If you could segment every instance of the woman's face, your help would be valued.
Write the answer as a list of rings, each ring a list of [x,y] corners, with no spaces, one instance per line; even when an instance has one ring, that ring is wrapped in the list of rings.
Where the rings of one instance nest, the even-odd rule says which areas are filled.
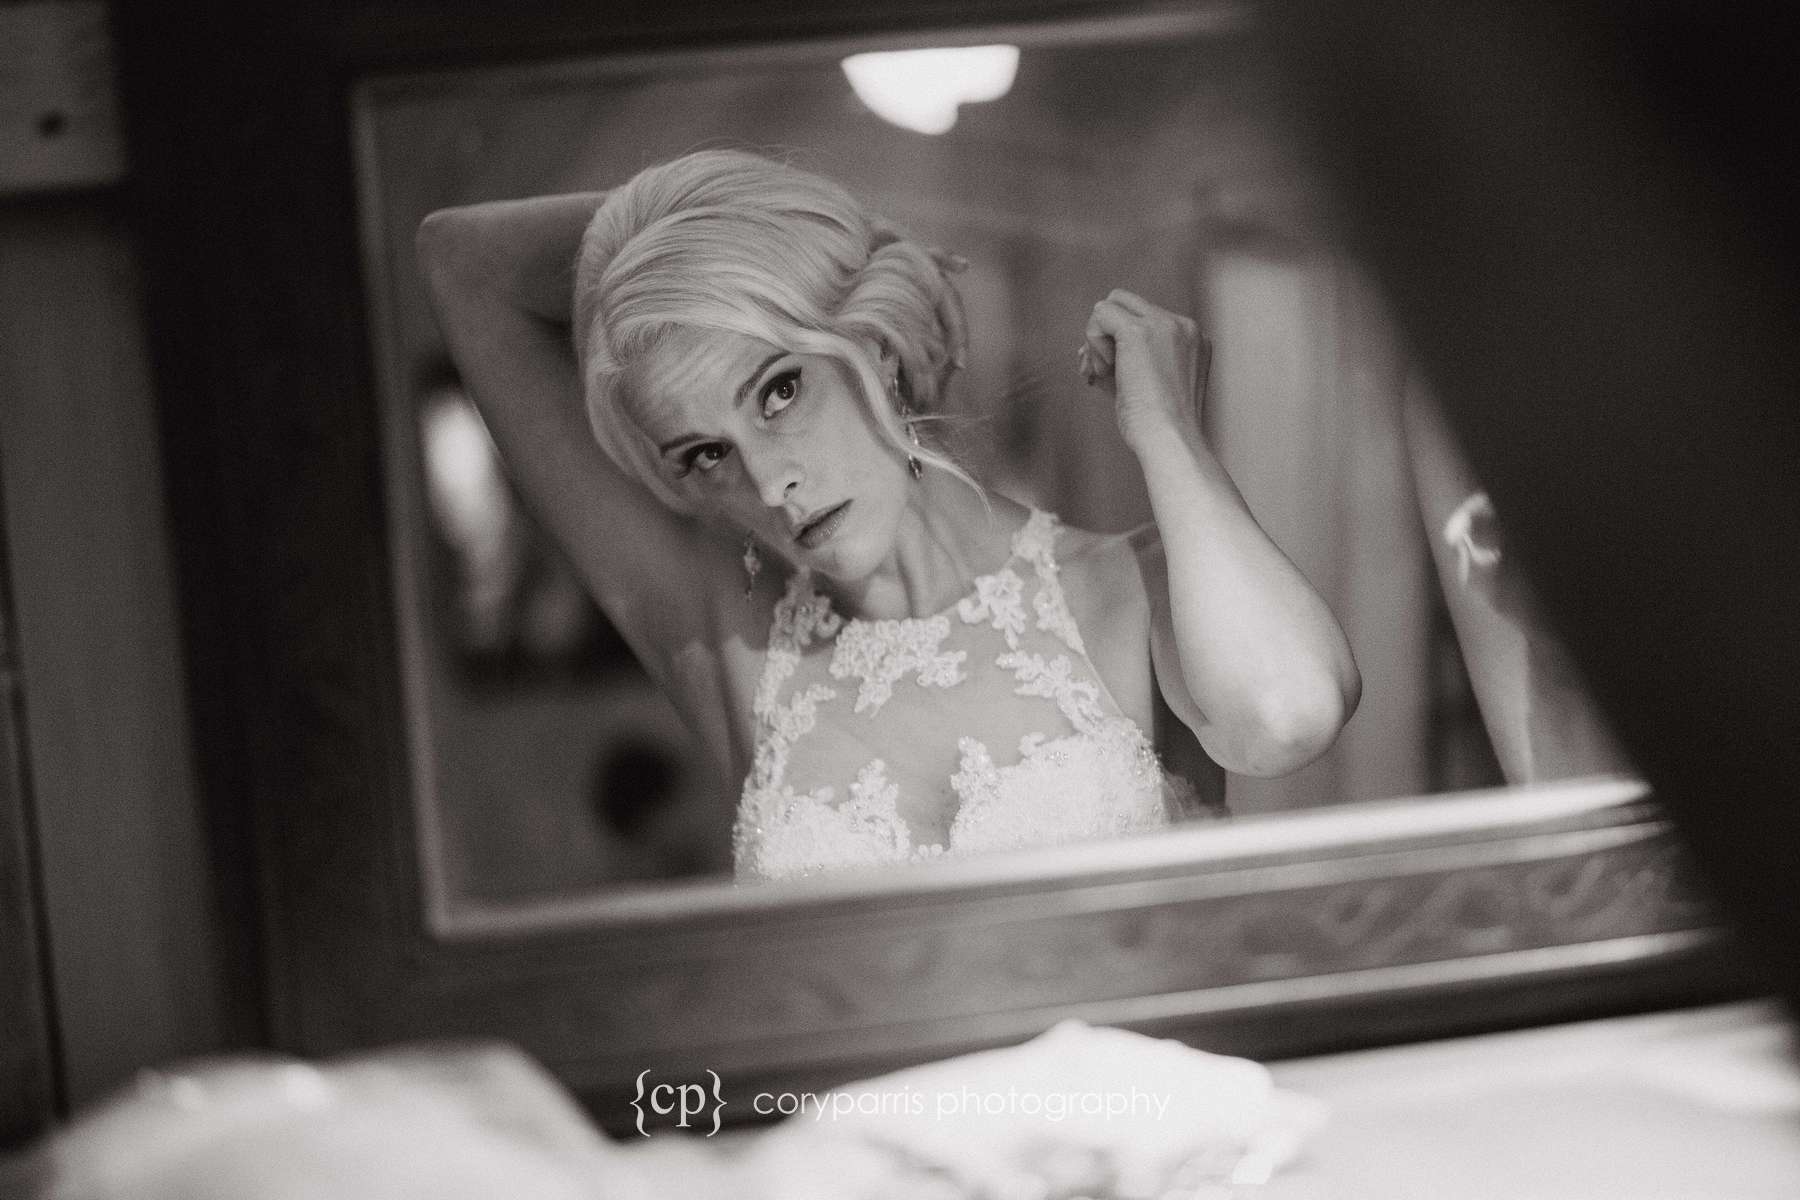
[[[864,579],[888,559],[908,498],[910,478],[903,453],[881,430],[857,392],[850,371],[833,359],[787,352],[768,343],[739,334],[683,331],[667,339],[637,373],[629,408],[635,422],[653,444],[662,476],[703,514],[750,534],[793,564],[845,583]]]

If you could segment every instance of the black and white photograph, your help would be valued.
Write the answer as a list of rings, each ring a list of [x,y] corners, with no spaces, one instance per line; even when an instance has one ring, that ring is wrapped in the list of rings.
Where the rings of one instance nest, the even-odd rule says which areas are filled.
[[[263,6],[12,0],[0,16],[0,1198],[26,1200],[687,1200],[1545,1200],[1766,1200],[1800,1194],[1799,861],[1800,361],[1800,27],[1775,9],[1522,0],[1490,6],[1300,0],[748,0],[742,4],[350,0]]]

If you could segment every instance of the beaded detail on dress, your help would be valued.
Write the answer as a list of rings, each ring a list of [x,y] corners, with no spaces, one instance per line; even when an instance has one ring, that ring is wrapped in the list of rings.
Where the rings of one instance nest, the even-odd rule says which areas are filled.
[[[1013,539],[1012,556],[998,571],[976,578],[968,594],[950,609],[931,617],[867,621],[839,617],[805,572],[796,573],[775,609],[765,666],[753,704],[758,736],[734,831],[735,868],[739,879],[790,877],[981,851],[1061,844],[1162,828],[1186,798],[1187,784],[1163,771],[1145,734],[1114,702],[1089,661],[1063,594],[1053,550],[1057,520],[1035,510]],[[915,835],[914,821],[937,828],[944,836]]]

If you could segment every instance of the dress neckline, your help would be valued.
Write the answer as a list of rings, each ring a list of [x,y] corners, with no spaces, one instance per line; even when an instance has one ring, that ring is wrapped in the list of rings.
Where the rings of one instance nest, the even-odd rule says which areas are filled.
[[[1055,514],[1031,506],[1025,520],[1011,535],[1009,556],[993,570],[972,577],[959,596],[929,615],[892,618],[867,618],[843,615],[839,612],[828,594],[813,586],[813,574],[809,568],[796,571],[788,588],[790,598],[796,600],[809,596],[823,606],[823,614],[830,618],[828,636],[835,637],[843,628],[852,626],[904,630],[946,619],[971,600],[980,596],[984,588],[1021,561],[1048,560],[1049,569],[1055,571],[1054,559],[1050,555],[1058,520]]]

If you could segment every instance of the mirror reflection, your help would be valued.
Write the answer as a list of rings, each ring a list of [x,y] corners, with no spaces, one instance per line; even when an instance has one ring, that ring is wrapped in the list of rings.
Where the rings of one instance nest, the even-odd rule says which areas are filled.
[[[360,95],[361,171],[381,367],[396,566],[425,857],[451,902],[493,904],[677,876],[768,878],[1156,830],[1174,824],[1493,784],[1503,777],[1456,639],[1481,618],[1444,601],[1450,590],[1498,560],[1493,521],[1447,529],[1431,504],[1474,496],[1449,444],[1420,437],[1430,406],[1357,272],[1321,233],[1247,44],[1230,34],[1174,26],[1108,38],[1062,35],[923,58],[801,48],[377,80]],[[1437,492],[1414,487],[1422,456]]]

